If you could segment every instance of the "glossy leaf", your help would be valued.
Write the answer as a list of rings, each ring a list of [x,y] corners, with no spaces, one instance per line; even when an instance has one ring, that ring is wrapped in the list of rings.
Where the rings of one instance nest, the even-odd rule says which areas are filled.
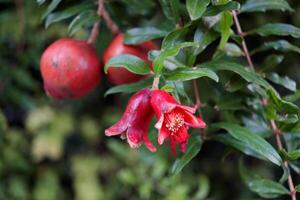
[[[175,45],[182,42],[182,37],[184,37],[189,31],[189,27],[190,29],[191,24],[188,24],[183,27],[179,28],[178,28],[173,31],[172,31],[166,35],[162,42],[162,49],[170,48]]]
[[[282,86],[292,91],[296,91],[296,82],[288,77],[286,76],[282,76],[282,77],[277,74],[278,73],[272,72],[274,73],[271,73],[266,77],[273,82]]]
[[[219,5],[217,5],[209,6],[204,13],[203,16],[213,16],[217,15],[222,12],[226,11],[239,10],[240,6],[241,5],[237,2],[235,1],[231,1],[225,4]]]
[[[181,158],[176,159],[172,167],[171,172],[171,173],[175,175],[181,172],[184,167],[200,152],[202,146],[202,142],[200,138],[201,137],[195,137],[191,140],[190,140],[191,142],[192,143],[188,144],[187,151],[183,154]]]
[[[286,0],[248,0],[243,6],[242,4],[241,10],[242,14],[244,12],[255,12],[259,11],[264,12],[268,10],[276,10],[289,11],[293,11],[293,10],[290,6]]]
[[[264,45],[260,47],[251,52],[251,54],[252,54],[263,51],[267,50],[272,49],[284,52],[292,51],[298,53],[300,53],[300,48],[292,44],[285,40],[276,40],[278,41],[266,42],[263,44]]]
[[[266,160],[267,160],[266,158],[260,155],[245,143],[243,141],[236,139],[229,134],[218,134],[218,135],[213,137],[214,140],[221,142],[236,149],[249,156],[251,156],[259,159]]]
[[[264,198],[275,198],[283,195],[287,195],[290,193],[289,192],[284,186],[279,183],[275,182],[271,180],[264,179],[262,178],[245,168],[244,164],[241,162],[239,166],[239,171],[242,178],[244,182],[251,191],[256,193],[260,196]]]
[[[164,60],[169,57],[175,56],[179,53],[180,49],[187,47],[192,47],[190,46],[197,47],[198,47],[198,44],[193,42],[182,42],[184,43],[177,44],[172,47],[167,49],[163,49],[160,53],[154,60],[154,71],[156,74],[160,74],[162,72],[163,68]]]
[[[45,19],[50,13],[54,11],[59,4],[60,4],[62,0],[52,0],[45,13],[43,14],[42,19]],[[44,1],[42,1],[37,3],[41,4],[40,5],[44,3]]]
[[[135,83],[127,84],[120,85],[112,87],[104,93],[105,98],[107,95],[118,93],[130,93],[135,92],[147,87],[151,86],[153,81],[153,80],[152,76],[151,78],[147,78],[143,80],[139,81]]]
[[[252,82],[262,86],[266,88],[270,88],[271,87],[270,84],[257,74],[253,71],[238,63],[225,61],[219,60],[215,60],[217,61],[214,61],[206,63],[200,65],[200,67],[206,67],[215,70],[226,70],[231,71],[238,74],[247,81],[250,82]]]
[[[300,28],[294,26],[289,24],[279,23],[270,23],[266,24],[261,27],[248,32],[250,34],[258,34],[262,36],[276,35],[283,36],[291,36],[295,38],[300,38]]]
[[[129,54],[123,54],[112,58],[105,64],[104,69],[105,73],[107,73],[108,68],[113,66],[114,67],[122,67],[127,69],[127,70],[136,74],[144,75],[150,73],[150,68],[146,62],[142,59],[136,56]]]
[[[220,23],[221,40],[220,43],[219,48],[222,49],[224,48],[230,36],[231,32],[231,27],[230,29],[232,22],[232,17],[230,13],[231,12],[225,11],[227,12],[223,12],[221,16]]]
[[[178,81],[186,81],[196,79],[202,77],[208,77],[217,82],[219,81],[218,77],[215,72],[210,69],[206,68],[184,68],[172,72],[168,74],[167,75],[167,80]]]
[[[168,33],[168,31],[159,29],[155,27],[145,27],[141,28],[135,28],[127,30],[125,34],[124,41],[127,44],[139,44],[144,42],[147,41],[163,37]]]
[[[88,23],[91,24],[95,23],[98,19],[99,21],[99,17],[95,15],[91,12],[89,11],[85,11],[76,16],[69,25],[68,27],[69,35],[73,36],[76,32],[80,30],[84,25]]]
[[[162,7],[164,15],[175,24],[178,22],[180,15],[179,4],[180,4],[178,0],[159,0],[160,3]]]
[[[295,150],[288,152],[287,153],[284,149],[280,151],[280,153],[282,156],[284,160],[293,161],[291,160],[296,160],[300,158],[300,150],[298,149],[299,150]]]
[[[278,65],[283,61],[284,57],[283,55],[276,55],[272,54],[274,55],[270,55],[265,58],[261,66],[260,71],[265,72],[270,70],[274,68]]]
[[[218,33],[212,29],[211,29],[207,31],[200,37],[197,37],[197,31],[195,32],[194,41],[197,42],[198,42],[199,46],[198,48],[195,48],[194,53],[194,55],[198,55],[199,54],[206,49],[206,47],[214,41],[219,37],[219,33]],[[198,31],[200,31],[199,29]]]
[[[45,28],[47,28],[52,24],[56,22],[58,22],[69,18],[77,14],[86,10],[90,9],[92,5],[89,3],[85,3],[87,4],[82,4],[71,7],[63,11],[59,12],[55,12],[48,15],[45,22]]]
[[[279,155],[275,149],[264,139],[260,136],[250,131],[246,128],[240,126],[236,124],[230,123],[216,123],[218,124],[213,124],[212,128],[213,127],[216,128],[225,129],[230,135],[236,139],[241,141],[248,145],[250,148],[261,156],[265,158],[275,164],[279,166],[281,165],[282,161],[281,157]]]
[[[243,51],[240,48],[240,47],[233,43],[226,43],[223,49],[223,51],[224,51],[226,55],[231,56],[233,56],[238,57],[243,55]]]
[[[206,8],[210,2],[210,0],[187,0],[186,2],[186,6],[191,20],[196,20],[200,18],[203,14],[205,12]]]

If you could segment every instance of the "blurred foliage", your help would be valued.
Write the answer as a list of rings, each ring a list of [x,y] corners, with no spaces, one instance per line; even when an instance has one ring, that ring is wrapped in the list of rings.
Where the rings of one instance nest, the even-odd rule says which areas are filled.
[[[225,134],[199,144],[194,144],[195,140],[191,140],[189,145],[197,149],[190,150],[190,155],[196,156],[192,161],[184,156],[175,162],[175,170],[183,170],[176,175],[172,175],[172,166],[175,160],[171,155],[167,145],[160,148],[157,153],[152,153],[143,147],[138,150],[133,150],[124,142],[116,138],[104,138],[104,129],[118,120],[124,108],[129,95],[111,95],[104,98],[104,94],[110,86],[104,78],[98,88],[90,95],[82,99],[74,101],[56,102],[48,98],[43,91],[39,68],[39,59],[42,52],[50,43],[59,38],[66,37],[70,34],[77,38],[86,39],[94,22],[98,19],[95,15],[96,7],[93,0],[44,1],[0,0],[0,128],[0,199],[24,200],[28,199],[45,200],[67,199],[88,200],[111,199],[163,199],[167,200],[204,199],[260,199],[255,192],[265,197],[277,197],[265,186],[276,187],[276,194],[286,194],[286,189],[280,184],[269,180],[278,180],[283,173],[283,169],[252,157],[244,157],[244,164],[262,177],[252,177],[242,163],[238,164],[242,154],[237,149],[246,154],[262,159],[262,155],[256,155],[246,142],[251,145],[251,137],[244,140],[235,140],[236,135]],[[199,80],[202,101],[206,104],[202,111],[206,122],[221,121],[242,122],[247,129],[265,138],[269,138],[271,134],[266,121],[275,115],[285,133],[284,138],[288,147],[284,157],[296,157],[291,162],[295,183],[300,183],[300,166],[296,150],[299,146],[299,124],[295,125],[293,116],[274,112],[274,107],[287,106],[283,103],[270,106],[264,114],[260,115],[263,109],[255,96],[248,93],[264,94],[263,85],[248,84],[237,75],[233,75],[225,71],[218,73],[220,85],[208,79]],[[123,31],[136,27],[154,26],[158,29],[151,38],[161,37],[173,29],[174,21],[178,19],[178,12],[184,12],[187,18],[188,14],[184,9],[184,1],[173,1],[180,3],[179,10],[161,9],[161,5],[167,6],[170,1],[134,0],[108,0],[107,9]],[[246,39],[250,49],[261,47],[271,49],[272,55],[263,51],[252,56],[259,63],[264,63],[258,70],[264,73],[270,81],[282,95],[291,95],[284,98],[292,101],[299,99],[299,91],[291,92],[297,90],[296,83],[300,83],[299,63],[298,50],[286,44],[279,47],[262,46],[264,42],[273,41],[274,37],[263,38],[255,35]],[[244,30],[252,30],[269,22],[284,22],[300,26],[300,3],[295,0],[289,0],[290,6],[294,9],[293,13],[272,11],[265,13],[246,13],[241,16],[241,23]],[[191,84],[167,80],[164,86],[183,102],[192,103],[187,96],[192,91]],[[230,32],[230,26],[222,26],[213,31],[223,30],[226,34],[222,36],[221,50],[214,57],[223,56],[222,51],[229,56],[238,57],[242,55],[241,50],[233,43],[226,43]],[[102,23],[96,47],[99,57],[112,38],[106,26]],[[209,47],[201,56],[201,62],[209,60],[218,44],[215,40],[214,33],[208,39],[213,40],[194,52],[200,53],[211,42],[213,47]],[[192,48],[185,48],[176,57],[177,61],[188,63]],[[243,182],[247,180],[260,184],[262,191],[250,186],[250,191]],[[171,58],[163,58],[171,70],[175,61]],[[300,41],[289,37],[287,41],[296,46],[300,46]],[[183,168],[176,169],[176,162],[190,163]],[[206,18],[205,24],[215,24],[215,18]],[[164,39],[163,46],[173,45],[173,40]],[[238,71],[247,78],[257,80],[244,71]],[[86,21],[74,21],[78,15],[86,17]],[[228,10],[222,14],[223,21],[228,20]],[[151,129],[149,135],[153,136],[158,131]],[[279,54],[276,49],[284,48],[283,52]],[[242,115],[250,110],[254,111],[249,115]],[[195,130],[190,134],[194,136],[199,133]],[[201,37],[201,27],[196,32]],[[283,54],[288,49],[295,51]],[[127,35],[136,33],[132,29]],[[272,93],[276,104],[276,94]],[[176,37],[176,33],[168,38]],[[181,71],[184,75],[189,72]]]

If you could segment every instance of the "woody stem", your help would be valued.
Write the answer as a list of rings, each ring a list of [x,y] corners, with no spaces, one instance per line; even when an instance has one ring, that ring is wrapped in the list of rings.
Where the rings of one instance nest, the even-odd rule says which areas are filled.
[[[90,36],[87,42],[94,45],[98,36],[99,32],[100,22],[100,18],[98,21],[94,23]],[[104,9],[103,10],[104,6],[104,0],[98,0],[98,4],[97,15],[100,17],[101,16]]]
[[[234,20],[237,30],[238,33],[242,39],[242,45],[244,53],[247,59],[248,64],[251,69],[254,69],[252,60],[247,47],[246,43],[244,39],[244,34],[242,30],[237,16],[236,11],[232,11],[232,15],[234,19]],[[277,126],[275,121],[274,120],[270,120],[270,127],[275,137],[278,150],[282,150],[283,148],[281,137],[282,132],[281,131]],[[296,192],[291,174],[289,174],[288,179],[288,183],[290,191],[290,195],[292,200],[296,200]],[[287,161],[283,161],[285,162],[283,163],[286,168],[289,168],[288,162]],[[267,100],[265,99],[262,100],[263,104],[263,105],[267,105]]]
[[[100,17],[102,17],[108,28],[109,28],[113,35],[115,35],[119,33],[119,28],[116,23],[112,20],[110,16],[106,10],[104,5],[105,1],[104,3],[105,0],[98,0],[98,4],[97,15]],[[94,45],[98,36],[99,32],[100,22],[100,18],[98,21],[94,23],[90,36],[87,42]]]

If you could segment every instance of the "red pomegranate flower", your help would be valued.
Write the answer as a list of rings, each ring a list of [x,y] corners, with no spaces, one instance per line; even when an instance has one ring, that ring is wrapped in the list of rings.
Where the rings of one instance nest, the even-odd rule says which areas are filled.
[[[148,138],[147,133],[148,127],[154,114],[150,104],[150,93],[151,93],[150,89],[146,88],[146,89],[141,90],[135,94],[131,97],[128,103],[125,111],[122,117],[116,124],[105,130],[106,137],[107,136],[121,135],[122,140],[127,138],[127,140],[131,148],[138,148],[143,142],[149,150],[153,152],[157,150],[153,145]]]
[[[194,107],[190,107],[179,104],[170,94],[162,90],[153,90],[151,96],[151,104],[154,111],[157,117],[158,121],[155,126],[159,131],[158,142],[161,146],[167,138],[170,138],[170,142],[172,154],[176,155],[175,147],[176,143],[178,143],[182,152],[186,152],[186,146],[189,136],[187,131],[189,127],[198,128],[205,128],[206,124],[202,119],[193,115],[197,109]]]

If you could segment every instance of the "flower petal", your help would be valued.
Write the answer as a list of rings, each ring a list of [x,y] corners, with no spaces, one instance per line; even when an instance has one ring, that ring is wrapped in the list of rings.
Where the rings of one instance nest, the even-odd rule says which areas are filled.
[[[156,151],[156,147],[152,144],[148,137],[146,130],[143,135],[143,140],[145,145],[151,152],[155,152]]]
[[[206,123],[199,117],[197,117],[192,114],[188,112],[183,112],[184,116],[185,124],[194,128],[204,128],[206,127]]]
[[[173,138],[170,138],[170,146],[172,155],[175,157],[176,155],[175,142]]]
[[[173,138],[174,138],[175,141],[181,144],[182,143],[186,143],[188,141],[189,135],[187,131],[187,128],[184,126],[180,128],[176,134],[170,136]]]
[[[155,125],[155,128],[160,129],[161,129],[163,124],[164,118],[164,116],[163,113]]]
[[[138,128],[129,127],[127,131],[127,140],[131,148],[137,148],[141,145],[143,137],[143,130]]]
[[[177,104],[176,107],[180,108],[186,111],[191,113],[195,113],[197,108],[196,106],[193,107],[181,105],[182,104]]]
[[[114,125],[107,129],[105,129],[105,135],[108,136],[112,136],[116,135],[121,134],[126,131],[126,130],[128,126],[128,123],[125,119],[125,121],[121,119],[121,120]]]
[[[167,138],[169,137],[169,133],[165,126],[161,126],[163,127],[160,129],[159,128],[158,141],[159,145],[162,145]]]

